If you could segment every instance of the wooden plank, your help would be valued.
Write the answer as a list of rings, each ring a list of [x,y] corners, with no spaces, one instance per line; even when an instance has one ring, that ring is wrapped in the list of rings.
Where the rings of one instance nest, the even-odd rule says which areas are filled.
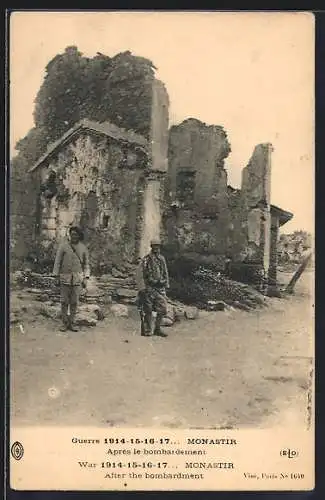
[[[290,293],[291,295],[294,291],[294,288],[297,282],[306,268],[311,258],[312,254],[312,252],[310,252],[304,259],[302,263],[301,263],[291,279],[285,290],[286,293]]]

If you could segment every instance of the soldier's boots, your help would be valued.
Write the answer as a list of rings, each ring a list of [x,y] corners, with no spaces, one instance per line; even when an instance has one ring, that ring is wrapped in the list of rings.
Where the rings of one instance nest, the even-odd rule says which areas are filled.
[[[168,337],[168,334],[167,334],[163,331],[160,329],[156,330],[158,329],[155,329],[154,334],[156,336],[164,337],[164,338]]]
[[[61,310],[62,326],[60,327],[60,331],[62,332],[66,332],[69,328],[69,321],[68,308],[67,304],[61,304]]]
[[[163,315],[157,314],[155,327],[154,329],[154,333],[152,333],[156,336],[164,337],[164,338],[169,336],[161,329],[161,322],[163,318]]]
[[[62,332],[67,332],[69,330],[73,332],[77,332],[79,331],[79,327],[76,325],[72,323],[63,323],[61,327],[58,329]]]
[[[159,315],[158,314],[156,318],[154,330],[152,331],[153,324],[153,319],[151,313],[148,313],[144,315],[144,326],[142,335],[145,336],[151,336],[153,335],[163,337],[167,337],[168,335],[163,331],[162,330],[160,326],[162,319],[163,316]]]
[[[144,314],[143,329],[143,336],[151,336],[152,334],[152,318],[151,313],[146,313]]]

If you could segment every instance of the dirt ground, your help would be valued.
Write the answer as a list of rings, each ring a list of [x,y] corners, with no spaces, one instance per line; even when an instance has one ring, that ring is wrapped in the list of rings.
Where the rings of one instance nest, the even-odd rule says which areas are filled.
[[[56,321],[31,316],[20,325],[12,325],[10,349],[11,353],[10,370],[12,425],[71,425],[212,428],[270,427],[278,424],[307,426],[310,418],[310,401],[313,359],[313,309],[311,293],[312,273],[307,271],[298,282],[295,295],[283,299],[268,299],[269,306],[250,313],[239,310],[212,312],[200,312],[199,319],[183,321],[165,330],[169,335],[167,339],[156,337],[140,337],[137,311],[133,307],[129,318],[116,318],[110,316],[93,328],[85,328],[77,333],[60,333]],[[280,279],[285,283],[291,276],[283,274]]]

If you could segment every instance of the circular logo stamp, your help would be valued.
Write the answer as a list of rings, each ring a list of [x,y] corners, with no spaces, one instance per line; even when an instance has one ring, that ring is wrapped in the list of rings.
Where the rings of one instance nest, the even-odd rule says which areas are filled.
[[[24,450],[23,446],[20,442],[16,441],[12,446],[11,449],[11,453],[14,459],[17,460],[21,460],[24,454]]]

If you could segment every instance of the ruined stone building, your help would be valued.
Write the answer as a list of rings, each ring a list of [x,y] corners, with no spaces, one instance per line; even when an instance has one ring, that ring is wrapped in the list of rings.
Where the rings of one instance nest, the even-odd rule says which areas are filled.
[[[161,211],[164,182],[167,170],[168,130],[168,96],[162,83],[155,79],[152,86],[152,99],[151,106],[152,114],[149,138],[119,127],[112,123],[106,122],[100,123],[84,120],[76,124],[54,143],[50,145],[46,152],[30,170],[34,185],[38,185],[38,198],[36,202],[34,239],[39,252],[47,253],[53,256],[58,241],[66,236],[69,227],[74,224],[81,225],[84,229],[87,243],[90,247],[93,269],[99,272],[102,265],[109,262],[114,255],[121,259],[133,260],[149,251],[151,238],[159,237],[160,231]]]
[[[180,254],[194,259],[199,262],[212,264],[223,271],[226,261],[230,259],[235,264],[252,264],[263,269],[270,283],[276,283],[277,243],[279,235],[279,227],[291,219],[293,215],[271,204],[271,157],[273,148],[271,144],[261,144],[257,145],[247,166],[243,169],[241,189],[235,189],[228,185],[224,163],[231,150],[226,133],[222,127],[209,126],[195,119],[189,119],[177,126],[171,127],[169,141],[168,211],[166,215],[166,225],[167,239]]]
[[[225,161],[231,150],[225,130],[219,126],[205,124],[196,119],[191,118],[168,130],[168,95],[164,86],[159,80],[152,80],[150,130],[146,137],[108,122],[99,123],[87,120],[79,122],[54,143],[30,170],[34,185],[38,185],[38,197],[35,207],[35,230],[34,239],[38,250],[53,254],[58,241],[66,235],[69,226],[76,223],[84,228],[91,255],[93,272],[99,272],[114,255],[133,262],[149,251],[150,239],[161,236],[169,255],[183,256],[202,264],[213,264],[216,269],[224,270],[227,259],[235,265],[250,264],[261,267],[272,284],[276,281],[277,247],[279,227],[292,218],[292,214],[272,205],[270,197],[272,145],[263,143],[256,147],[248,164],[243,170],[241,189],[235,189],[228,185]]]

